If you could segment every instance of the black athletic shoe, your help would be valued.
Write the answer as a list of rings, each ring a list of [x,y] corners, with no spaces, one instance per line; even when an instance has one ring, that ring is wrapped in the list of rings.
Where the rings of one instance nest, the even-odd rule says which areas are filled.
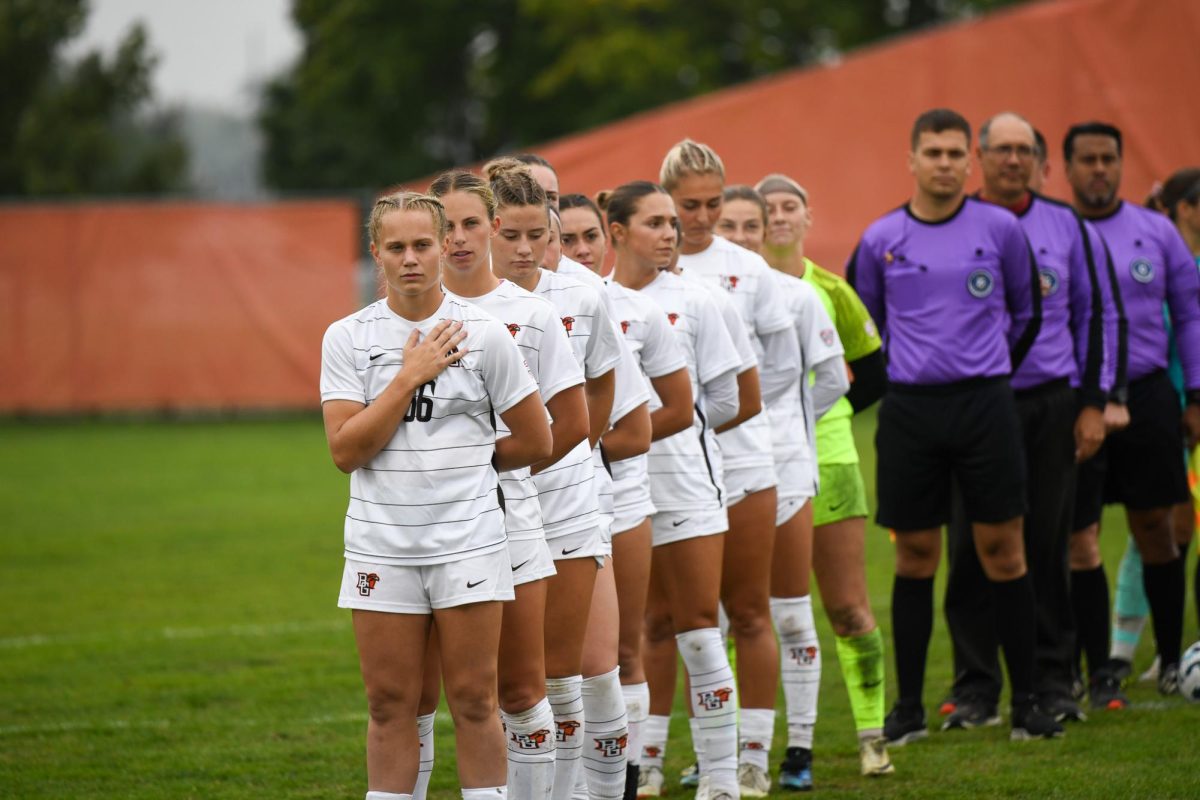
[[[1078,703],[1070,697],[1064,694],[1055,694],[1053,695],[1044,695],[1039,701],[1039,705],[1043,711],[1059,722],[1084,722],[1088,718]]]
[[[1001,721],[996,704],[976,697],[962,698],[957,702],[955,710],[946,717],[942,726],[942,731],[955,730],[966,730],[981,727],[999,725]]]
[[[1179,671],[1177,663],[1160,666],[1158,681],[1158,688],[1161,695],[1175,695],[1180,694]]]
[[[1039,708],[1036,704],[1031,703],[1023,706],[1014,706],[1012,710],[1012,725],[1011,740],[1016,741],[1057,738],[1064,735],[1063,728],[1054,718]]]
[[[884,726],[884,734],[891,746],[901,746],[926,738],[928,734],[924,709],[920,706],[909,706],[897,703],[886,716]]]
[[[1089,687],[1090,703],[1092,708],[1098,710],[1118,710],[1128,707],[1129,701],[1121,691],[1120,681],[1111,672],[1102,669],[1092,677]]]
[[[785,758],[780,767],[779,774],[779,783],[781,788],[796,791],[809,791],[813,789],[812,766],[812,753],[810,749],[797,747],[788,747],[785,754]]]
[[[1106,668],[1115,677],[1118,682],[1123,682],[1131,676],[1132,672],[1132,663],[1127,660],[1119,658],[1110,658]]]

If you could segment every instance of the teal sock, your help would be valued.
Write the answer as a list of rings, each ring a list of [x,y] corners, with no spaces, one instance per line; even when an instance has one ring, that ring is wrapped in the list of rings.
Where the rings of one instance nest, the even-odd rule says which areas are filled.
[[[1137,546],[1131,535],[1128,541],[1126,550],[1119,566],[1113,614],[1113,633],[1110,657],[1132,662],[1149,612],[1149,606],[1143,586],[1143,565]]]

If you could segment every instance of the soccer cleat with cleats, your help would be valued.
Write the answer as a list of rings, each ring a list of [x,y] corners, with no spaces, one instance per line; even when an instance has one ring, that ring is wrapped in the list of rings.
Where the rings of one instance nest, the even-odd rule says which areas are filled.
[[[1118,682],[1124,683],[1132,674],[1132,663],[1124,658],[1111,657],[1104,668],[1116,678]]]
[[[893,774],[895,770],[887,750],[887,738],[880,736],[861,741],[859,746],[861,774],[867,777],[879,777]]]
[[[1077,702],[1069,696],[1056,694],[1043,696],[1039,702],[1043,711],[1059,722],[1085,722],[1088,717]]]
[[[738,766],[738,778],[740,797],[757,798],[766,797],[771,790],[771,778],[768,772],[754,764],[743,763]]]
[[[958,702],[954,711],[945,718],[942,727],[942,731],[955,730],[967,730],[982,727],[995,726],[1000,724],[1001,720],[995,704],[979,698],[965,698]]]
[[[1176,695],[1180,694],[1179,668],[1177,664],[1168,664],[1160,667],[1160,673],[1158,677],[1158,689],[1160,693],[1165,696]]]
[[[797,791],[809,791],[813,789],[812,766],[812,754],[810,748],[788,747],[779,774],[779,783],[781,788]]]
[[[955,696],[951,694],[944,699],[939,706],[939,714],[944,717],[954,713],[957,707],[958,702]]]
[[[637,782],[637,798],[660,797],[663,793],[663,774],[661,768],[656,766],[640,766]]]
[[[1029,740],[1058,738],[1064,736],[1063,727],[1052,717],[1043,711],[1034,703],[1021,706],[1014,706],[1012,710],[1012,729],[1010,737],[1011,741],[1025,741]]]
[[[701,777],[699,772],[698,763],[694,763],[681,771],[679,780],[680,786],[687,788],[699,788]]]
[[[1128,699],[1121,691],[1120,681],[1111,673],[1105,670],[1100,670],[1090,681],[1089,691],[1090,705],[1094,710],[1119,710],[1128,707],[1129,703]]]
[[[884,735],[889,745],[894,746],[902,746],[926,738],[928,734],[924,709],[920,706],[908,706],[897,703],[886,716],[884,726]]]

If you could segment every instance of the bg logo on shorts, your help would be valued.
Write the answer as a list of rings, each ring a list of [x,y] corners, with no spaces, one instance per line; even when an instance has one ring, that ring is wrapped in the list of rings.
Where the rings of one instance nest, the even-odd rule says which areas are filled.
[[[698,692],[697,694],[698,700],[705,709],[712,711],[721,709],[730,699],[732,695],[732,688],[718,688],[720,689]]]
[[[970,273],[967,282],[967,288],[971,295],[977,298],[982,299],[987,297],[994,291],[994,279],[990,271],[983,269],[977,269]]]
[[[627,736],[595,739],[595,749],[601,753],[605,758],[615,758],[619,757],[624,753],[627,743]]]
[[[526,750],[535,750],[543,746],[546,742],[550,734],[547,729],[541,729],[529,734],[525,734],[511,733],[511,740],[517,744],[518,748]]]
[[[1135,281],[1144,284],[1150,283],[1154,277],[1154,266],[1149,260],[1143,257],[1139,257],[1130,264],[1130,272]]]
[[[379,576],[374,573],[368,573],[358,572],[357,588],[361,596],[370,596],[370,594],[380,580]]]
[[[556,721],[556,741],[560,743],[565,741],[566,739],[575,735],[580,727],[580,723],[573,721],[566,721],[560,722]]]
[[[818,650],[817,646],[804,646],[800,647],[791,647],[789,654],[792,659],[799,664],[805,666],[813,664],[817,658]]]

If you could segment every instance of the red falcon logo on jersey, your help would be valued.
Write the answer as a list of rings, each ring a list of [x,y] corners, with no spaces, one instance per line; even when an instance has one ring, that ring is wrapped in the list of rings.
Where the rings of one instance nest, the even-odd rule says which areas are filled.
[[[556,721],[556,742],[563,742],[566,738],[573,737],[580,728],[580,723],[573,721],[564,721],[562,722]]]
[[[509,736],[519,749],[530,750],[537,749],[545,744],[549,736],[549,730],[545,729],[541,729],[529,734],[521,734],[513,733]]]
[[[624,320],[620,322],[621,329],[623,334],[627,333],[630,325],[630,321]]]
[[[818,653],[818,648],[815,646],[803,646],[801,647],[795,647],[791,648],[790,654],[793,660],[799,664],[807,666],[815,663]]]
[[[667,317],[671,325],[675,325],[680,315],[674,312],[668,312]]]
[[[517,334],[520,330],[520,325],[513,323],[507,323],[506,326],[511,335],[515,338]]]
[[[721,278],[722,286],[728,291],[733,291],[739,283],[739,276],[728,276],[722,275]]]
[[[627,743],[627,735],[616,737],[594,739],[595,743],[595,749],[600,752],[605,758],[618,758],[624,753]]]
[[[571,332],[573,327],[574,321],[574,317],[568,316],[562,318],[562,322],[567,332]]]
[[[703,706],[707,710],[713,711],[721,709],[732,697],[733,689],[729,687],[719,688],[720,689],[702,691],[697,693],[698,700]]]
[[[378,575],[374,573],[368,573],[358,572],[357,588],[361,596],[369,596],[371,592],[380,579]]]

